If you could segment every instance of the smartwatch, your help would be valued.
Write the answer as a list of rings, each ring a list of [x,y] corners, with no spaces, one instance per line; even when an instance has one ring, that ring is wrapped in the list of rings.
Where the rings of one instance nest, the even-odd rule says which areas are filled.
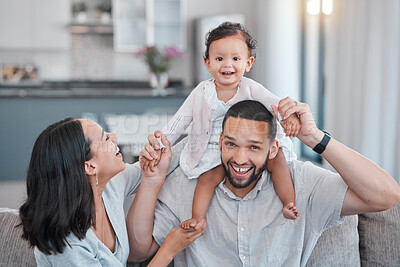
[[[328,132],[324,131],[323,131],[325,134],[323,138],[320,143],[317,144],[313,149],[313,150],[319,154],[323,153],[327,145],[331,139],[331,135]]]

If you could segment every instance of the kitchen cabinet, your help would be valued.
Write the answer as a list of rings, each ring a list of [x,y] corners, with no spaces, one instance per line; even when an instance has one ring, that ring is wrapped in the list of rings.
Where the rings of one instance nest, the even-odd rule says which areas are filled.
[[[186,0],[113,0],[113,7],[114,29],[114,46],[116,51],[121,52],[134,52],[139,50],[144,46],[150,45],[167,46],[175,46],[184,51],[186,47]]]
[[[69,49],[69,32],[66,26],[68,24],[70,15],[69,0],[60,0],[56,1],[50,0],[11,0],[13,1],[0,0],[0,49],[27,49],[32,50],[55,49]]]

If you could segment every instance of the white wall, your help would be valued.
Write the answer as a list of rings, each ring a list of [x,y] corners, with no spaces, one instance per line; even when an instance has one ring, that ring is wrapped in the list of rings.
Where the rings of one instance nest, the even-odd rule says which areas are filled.
[[[70,62],[68,49],[71,45],[68,23],[70,22],[70,0],[15,0],[11,1],[5,0],[0,0],[0,63],[37,63],[40,67],[42,77],[46,79],[54,79],[83,78],[74,76],[74,72],[69,68],[78,69]],[[187,0],[187,54],[184,59],[175,61],[170,72],[170,76],[175,79],[182,79],[186,85],[191,86],[194,80],[194,60],[202,60],[202,58],[194,58],[194,20],[201,17],[206,16],[240,13],[245,15],[247,28],[254,33],[257,20],[254,10],[256,0],[245,1],[241,0],[221,0],[217,1],[207,0],[202,1],[194,0]],[[140,80],[146,79],[147,67],[131,53],[127,54],[113,53],[111,61],[103,62],[113,70],[102,73],[96,70],[96,75],[89,75],[88,79],[97,79],[99,75],[108,78]],[[57,62],[57,66],[53,68],[51,64],[54,53],[49,53],[49,59],[45,59],[48,50],[65,49],[56,56],[63,60]],[[20,52],[25,52],[37,51],[38,48],[41,52],[40,57],[23,53],[24,58],[21,57]],[[106,46],[107,53],[112,53],[111,47]],[[81,77],[86,75],[85,68],[81,72]],[[91,61],[84,64],[90,67]],[[56,70],[48,72],[48,68]],[[76,49],[72,44],[71,49]],[[65,68],[59,68],[62,64]]]
[[[257,0],[255,5],[257,22],[256,27],[256,37],[258,41],[257,57],[252,71],[254,79],[265,86],[276,95],[281,98],[288,96],[294,99],[300,100],[300,58],[301,40],[300,7],[301,1],[293,0]],[[296,153],[299,155],[300,147],[300,142],[296,137],[293,141]]]
[[[241,0],[220,0],[216,1],[212,0],[204,0],[200,1],[196,0],[187,0],[187,45],[188,51],[185,59],[178,64],[173,65],[171,72],[171,76],[179,78],[184,80],[186,84],[190,85],[194,84],[195,76],[193,72],[194,60],[204,60],[201,58],[195,58],[194,53],[195,43],[194,24],[194,20],[206,16],[212,16],[230,14],[235,14],[239,13],[244,14],[246,23],[246,28],[255,35],[255,31],[257,20],[255,13],[255,5],[258,0],[249,0],[245,1]]]
[[[258,18],[256,28],[258,44],[257,57],[254,67],[254,79],[268,87],[268,89],[280,97],[292,96],[291,97],[299,100],[300,72],[300,27],[299,4],[302,1],[286,0],[258,0],[255,7],[257,11],[256,16]]]
[[[65,50],[69,48],[69,34],[67,30],[67,26],[69,22],[70,11],[69,0],[14,0],[10,1],[6,0],[0,0],[0,49],[41,50]]]

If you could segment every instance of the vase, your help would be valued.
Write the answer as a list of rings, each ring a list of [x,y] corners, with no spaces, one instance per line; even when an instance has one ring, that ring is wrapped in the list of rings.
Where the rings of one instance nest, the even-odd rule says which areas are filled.
[[[165,96],[167,95],[167,91],[166,88],[168,85],[169,80],[168,79],[168,74],[167,72],[157,73],[150,72],[150,76],[149,81],[150,85],[153,89],[153,96]]]

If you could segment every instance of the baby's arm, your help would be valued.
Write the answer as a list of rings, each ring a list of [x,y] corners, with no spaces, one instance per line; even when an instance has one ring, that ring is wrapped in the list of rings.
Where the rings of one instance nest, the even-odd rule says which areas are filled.
[[[267,168],[271,174],[271,178],[273,182],[275,190],[283,205],[283,214],[285,218],[290,219],[295,219],[299,216],[299,212],[296,208],[295,203],[295,194],[294,187],[290,171],[286,162],[285,157],[281,149],[280,149],[275,158],[269,160]]]
[[[149,168],[153,171],[153,169],[158,163],[163,146],[162,142],[160,140],[161,132],[165,134],[172,146],[189,125],[192,121],[193,118],[192,111],[194,104],[196,93],[201,87],[200,83],[191,93],[186,99],[185,101],[174,115],[163,128],[161,131],[162,132],[156,131],[151,140],[149,138],[149,144],[146,144],[145,148],[141,151],[139,159],[141,167],[143,171]],[[156,132],[160,133],[156,136]]]
[[[182,228],[187,229],[195,227],[197,223],[207,216],[206,214],[215,191],[215,187],[222,181],[225,176],[225,172],[223,166],[218,164],[218,166],[204,173],[199,176],[194,194],[192,209],[192,218],[183,222],[180,224]]]

